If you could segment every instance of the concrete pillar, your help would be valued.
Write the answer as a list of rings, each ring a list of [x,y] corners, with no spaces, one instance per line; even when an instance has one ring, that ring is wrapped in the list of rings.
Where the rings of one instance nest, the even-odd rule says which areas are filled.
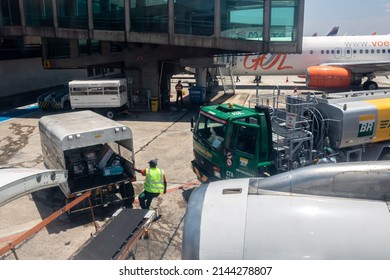
[[[207,85],[207,68],[196,68],[195,76],[196,80],[196,85],[200,87],[206,87]]]
[[[128,82],[129,96],[132,99],[132,93],[134,90],[138,92],[142,95],[143,100],[146,100],[148,93],[150,98],[159,98],[159,108],[161,105],[159,89],[159,76],[160,76],[158,64],[157,60],[150,59],[146,56],[142,55],[133,55],[131,50],[125,58],[125,76]],[[135,108],[137,107],[137,103],[136,98],[132,100],[132,107]]]
[[[143,64],[141,76],[142,74],[142,79],[143,87],[146,89],[150,89],[151,91],[151,97],[159,97],[159,77],[160,75],[157,62],[148,62],[148,63]]]

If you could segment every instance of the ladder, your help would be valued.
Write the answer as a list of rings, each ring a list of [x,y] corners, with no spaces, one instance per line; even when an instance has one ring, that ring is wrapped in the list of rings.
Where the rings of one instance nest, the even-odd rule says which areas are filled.
[[[221,81],[225,94],[235,94],[235,81],[233,76],[231,63],[230,63],[225,67],[218,67],[218,70]]]

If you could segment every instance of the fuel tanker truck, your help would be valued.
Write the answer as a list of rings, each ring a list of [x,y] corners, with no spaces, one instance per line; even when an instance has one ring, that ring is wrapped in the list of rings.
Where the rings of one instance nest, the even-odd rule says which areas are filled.
[[[298,96],[286,95],[283,99],[280,93],[257,99],[256,106],[252,108],[233,104],[224,104],[205,106],[200,109],[199,116],[192,121],[193,143],[194,160],[191,167],[201,182],[206,182],[223,179],[243,178],[273,175],[302,167],[325,162],[347,162],[385,160],[390,160],[390,93],[383,91],[374,91],[348,92],[320,96],[310,93]]]
[[[268,177],[246,178],[217,181],[203,184],[192,192],[188,204],[184,222],[182,248],[182,259],[220,260],[224,259],[237,260],[257,260],[261,259],[272,260],[345,260],[390,260],[390,225],[389,220],[390,170],[388,161],[370,161],[368,162],[359,162],[313,165]]]

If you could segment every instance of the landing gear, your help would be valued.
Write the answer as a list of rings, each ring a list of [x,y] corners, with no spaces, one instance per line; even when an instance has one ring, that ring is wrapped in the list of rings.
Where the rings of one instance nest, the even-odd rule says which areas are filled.
[[[376,82],[369,80],[367,80],[363,85],[363,89],[366,90],[374,90],[378,89],[378,84]]]
[[[354,86],[360,86],[362,82],[362,79],[356,79],[358,80],[354,80],[351,84]]]

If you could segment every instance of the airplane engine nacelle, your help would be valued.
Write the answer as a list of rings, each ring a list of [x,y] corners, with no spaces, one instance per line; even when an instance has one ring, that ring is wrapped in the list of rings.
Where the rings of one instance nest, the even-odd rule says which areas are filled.
[[[306,78],[306,84],[308,87],[319,88],[333,88],[348,87],[352,83],[353,77],[351,71],[345,68],[332,66],[312,66],[307,69]]]
[[[374,161],[372,162],[354,162],[314,165],[265,178],[232,179],[201,185],[192,192],[188,204],[184,222],[182,245],[182,260],[221,260],[225,259],[236,260],[244,259],[253,260],[302,260],[309,259],[346,260],[390,259],[390,230],[388,200],[390,193],[389,177],[390,179],[389,163],[385,161]]]

